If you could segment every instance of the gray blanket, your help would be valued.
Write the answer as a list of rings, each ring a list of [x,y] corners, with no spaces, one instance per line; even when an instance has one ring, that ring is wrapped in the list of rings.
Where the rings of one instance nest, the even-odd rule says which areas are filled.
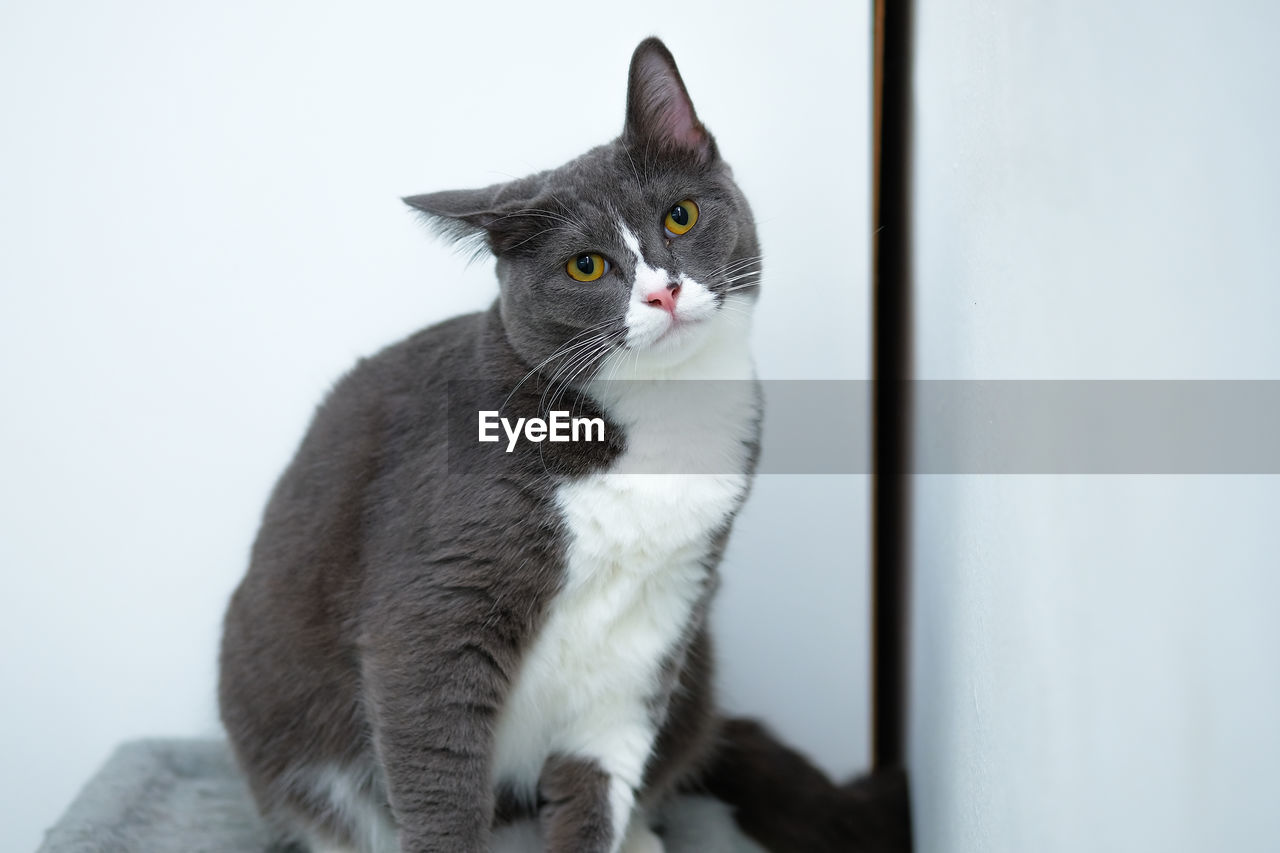
[[[122,745],[80,793],[61,819],[48,833],[38,853],[263,853],[271,849],[270,841],[225,743],[213,740],[143,740]],[[727,805],[706,797],[682,797],[672,804],[663,817],[666,853],[768,853],[738,832]],[[542,849],[536,825],[532,822],[503,829],[494,839],[492,853],[536,853]]]

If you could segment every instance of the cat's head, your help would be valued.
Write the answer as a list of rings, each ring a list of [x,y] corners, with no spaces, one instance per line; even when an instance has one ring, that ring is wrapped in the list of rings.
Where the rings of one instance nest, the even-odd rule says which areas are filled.
[[[529,364],[591,375],[610,354],[624,353],[630,362],[663,367],[681,363],[697,352],[728,322],[743,328],[757,294],[761,267],[760,250],[750,209],[712,137],[697,116],[671,54],[656,37],[639,44],[631,60],[623,134],[560,167],[482,189],[437,192],[404,199],[429,217],[440,232],[455,239],[473,240],[496,255],[502,316],[511,344]]]

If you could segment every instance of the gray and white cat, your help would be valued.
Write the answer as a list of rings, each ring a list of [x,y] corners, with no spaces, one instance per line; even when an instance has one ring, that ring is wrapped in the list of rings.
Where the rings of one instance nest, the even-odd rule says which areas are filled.
[[[776,851],[876,850],[882,823],[904,838],[901,805],[884,815],[860,787],[839,788],[753,723],[721,721],[715,714],[706,615],[722,551],[756,462],[760,413],[748,338],[762,261],[750,207],[695,112],[669,51],[650,38],[633,54],[622,136],[556,169],[485,189],[435,193],[405,199],[451,238],[475,240],[495,254],[501,295],[490,310],[435,325],[359,363],[328,395],[269,501],[248,569],[226,615],[219,694],[223,722],[260,808],[286,839],[318,851],[470,853],[487,850],[494,827],[535,815],[551,853],[661,853],[654,815],[676,789],[707,791],[739,806],[751,833]],[[604,442],[491,444],[476,440],[478,412],[544,417],[551,403],[607,422]]]
[[[549,851],[661,851],[648,811],[707,762],[715,733],[706,614],[724,541],[747,491],[757,449],[759,407],[747,337],[759,280],[760,250],[749,206],[692,106],[671,54],[654,38],[633,53],[623,134],[559,168],[484,189],[435,193],[405,199],[456,238],[482,238],[496,257],[501,296],[489,311],[440,323],[358,364],[329,394],[269,502],[245,578],[230,603],[221,655],[220,710],[235,750],[263,812],[313,850],[484,851],[494,820],[537,811]],[[607,422],[611,439],[601,445],[524,443],[512,449],[451,438],[446,411],[473,422],[480,410],[542,412],[549,381]],[[710,422],[674,435],[662,395],[679,379],[723,379]],[[718,472],[693,476],[652,473],[691,470],[712,457]]]

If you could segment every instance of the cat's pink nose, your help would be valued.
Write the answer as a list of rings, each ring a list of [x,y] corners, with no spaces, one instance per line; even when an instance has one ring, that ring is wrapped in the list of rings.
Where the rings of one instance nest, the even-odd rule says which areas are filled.
[[[674,316],[677,297],[680,291],[680,284],[672,283],[660,290],[656,290],[646,295],[645,299],[647,304],[656,307],[663,308]]]

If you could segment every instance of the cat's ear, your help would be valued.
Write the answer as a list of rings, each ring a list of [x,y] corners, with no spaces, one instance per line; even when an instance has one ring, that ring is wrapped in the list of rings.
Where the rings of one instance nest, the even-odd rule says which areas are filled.
[[[713,160],[717,155],[714,139],[698,118],[671,53],[659,39],[650,36],[636,48],[631,61],[629,76],[626,124],[623,136],[630,144],[693,154],[701,163]]]
[[[406,197],[402,199],[406,204],[425,215],[435,231],[447,239],[471,247],[479,254],[487,247],[496,254],[510,252],[527,242],[529,237],[537,232],[539,226],[533,215],[520,182],[511,182],[478,189],[444,191]]]

